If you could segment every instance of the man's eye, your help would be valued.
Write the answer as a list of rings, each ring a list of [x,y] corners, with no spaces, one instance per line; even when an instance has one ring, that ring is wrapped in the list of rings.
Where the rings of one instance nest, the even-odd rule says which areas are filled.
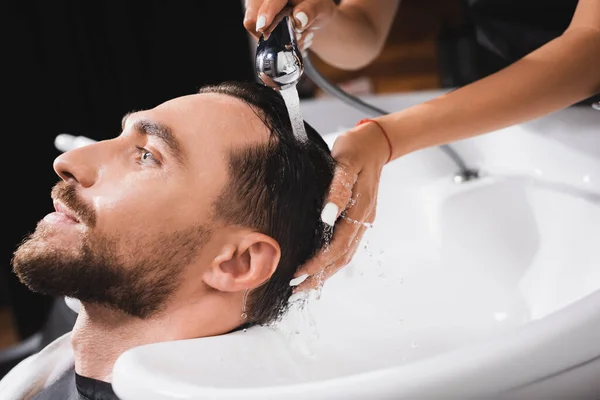
[[[146,149],[142,147],[137,147],[138,150],[140,155],[140,162],[143,163],[148,163],[146,162],[153,163],[158,163],[157,159],[155,158],[151,152]]]

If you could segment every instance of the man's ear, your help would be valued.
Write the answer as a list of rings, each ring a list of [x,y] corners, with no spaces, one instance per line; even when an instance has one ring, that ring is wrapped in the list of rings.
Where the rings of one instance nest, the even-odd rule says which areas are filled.
[[[204,275],[204,282],[209,286],[217,290],[227,292],[234,292],[258,287],[269,279],[275,271],[280,259],[281,251],[278,242],[269,236],[258,232],[248,231],[237,234],[230,240],[219,248],[216,255]]]

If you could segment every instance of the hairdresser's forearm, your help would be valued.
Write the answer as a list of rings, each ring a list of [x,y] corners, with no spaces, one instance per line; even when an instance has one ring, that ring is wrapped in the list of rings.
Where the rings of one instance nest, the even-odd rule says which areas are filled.
[[[582,29],[569,31],[501,71],[432,100],[380,118],[382,124],[391,137],[394,149],[393,158],[424,148],[444,144],[489,132],[536,118],[571,105],[600,92],[600,32]]]
[[[314,40],[310,49],[322,60],[335,67],[345,70],[355,70],[367,66],[379,55],[385,43],[393,18],[388,15],[383,15],[381,9],[387,9],[387,14],[395,15],[394,1],[384,1],[378,0],[378,5],[372,4],[362,5],[358,2],[342,2],[337,8],[330,22],[322,28],[314,31]],[[369,12],[365,7],[373,7]]]

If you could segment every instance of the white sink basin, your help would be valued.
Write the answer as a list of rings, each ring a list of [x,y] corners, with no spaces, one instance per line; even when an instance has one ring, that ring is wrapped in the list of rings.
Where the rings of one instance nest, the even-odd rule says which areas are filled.
[[[578,399],[600,393],[600,124],[600,113],[589,110],[565,110],[540,120],[454,144],[470,165],[481,170],[482,178],[457,185],[452,179],[456,166],[437,149],[427,149],[396,160],[384,168],[380,189],[377,219],[351,264],[327,282],[319,299],[312,297],[302,307],[294,307],[277,327],[258,327],[224,336],[155,344],[132,349],[121,356],[114,367],[113,386],[122,400],[155,399],[341,399],[490,398],[568,394]],[[304,104],[305,119],[319,130],[318,115],[335,115],[338,103],[322,100]],[[392,109],[404,106],[405,96],[377,98],[380,107]],[[340,113],[341,126],[348,126],[364,116],[345,110]],[[325,136],[332,144],[335,133]]]

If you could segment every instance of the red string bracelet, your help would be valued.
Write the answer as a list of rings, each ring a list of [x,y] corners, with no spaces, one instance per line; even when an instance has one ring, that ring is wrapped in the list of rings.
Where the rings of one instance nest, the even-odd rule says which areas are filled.
[[[368,118],[366,118],[361,120],[355,125],[357,126],[361,125],[365,123],[370,122],[375,123],[380,129],[380,130],[383,134],[388,144],[389,148],[390,151],[388,160],[385,162],[387,163],[391,161],[393,155],[392,144],[390,139],[388,135],[381,125],[380,123],[375,120]]]

